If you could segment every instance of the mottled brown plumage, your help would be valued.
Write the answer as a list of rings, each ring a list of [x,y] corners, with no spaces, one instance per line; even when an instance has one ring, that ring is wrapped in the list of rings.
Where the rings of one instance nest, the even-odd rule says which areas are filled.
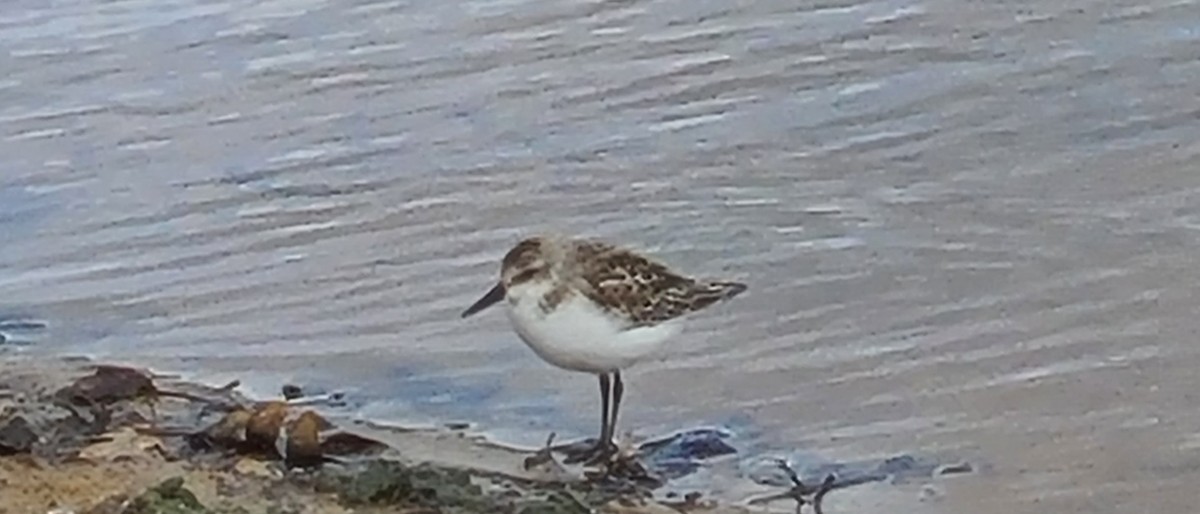
[[[664,265],[629,250],[594,241],[574,241],[577,268],[572,275],[584,284],[578,290],[597,304],[630,320],[632,326],[652,325],[700,310],[720,300],[730,298],[745,290],[745,285],[731,282],[704,282],[677,274]]]

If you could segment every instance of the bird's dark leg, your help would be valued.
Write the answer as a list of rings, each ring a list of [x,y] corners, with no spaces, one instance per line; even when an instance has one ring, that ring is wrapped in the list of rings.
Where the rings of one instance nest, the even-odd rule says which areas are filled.
[[[607,441],[611,441],[612,431],[612,426],[610,422],[610,397],[612,389],[612,384],[610,375],[606,374],[599,374],[599,380],[601,395],[601,404],[602,408],[601,417],[601,430],[596,445],[599,449]]]
[[[604,439],[605,445],[611,445],[613,437],[616,433],[617,423],[619,410],[623,395],[624,389],[623,382],[619,371],[613,373],[612,398],[613,396],[610,418],[608,422],[609,428],[609,437]]]
[[[623,394],[623,384],[619,372],[614,372],[611,376],[603,375],[602,382],[611,382],[611,402],[606,394],[605,399],[605,417],[603,418],[601,435],[586,460],[587,464],[607,464],[616,453],[617,449],[613,441],[616,429],[618,412]]]
[[[603,373],[598,376],[601,395],[601,428],[599,436],[591,447],[573,455],[569,455],[563,462],[567,464],[581,463],[595,464],[607,461],[615,453],[615,447],[612,441],[615,428],[616,410],[623,392],[623,385],[618,374]]]

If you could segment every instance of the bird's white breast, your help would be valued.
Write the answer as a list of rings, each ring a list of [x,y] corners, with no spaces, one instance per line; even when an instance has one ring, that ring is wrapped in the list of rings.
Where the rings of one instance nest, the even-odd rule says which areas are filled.
[[[602,309],[585,296],[572,292],[550,310],[543,309],[541,303],[553,286],[551,281],[532,281],[511,287],[507,292],[507,313],[518,335],[540,357],[553,365],[570,370],[598,373],[610,372],[625,368],[657,351],[667,339],[679,333],[682,327],[676,320],[656,325],[626,329],[620,319]]]

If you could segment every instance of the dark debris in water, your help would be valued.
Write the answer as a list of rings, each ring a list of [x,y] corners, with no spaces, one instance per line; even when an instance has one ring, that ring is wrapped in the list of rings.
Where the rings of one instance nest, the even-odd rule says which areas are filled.
[[[816,514],[822,514],[824,496],[834,491],[872,482],[902,482],[914,480],[927,480],[937,476],[972,472],[974,468],[968,463],[943,464],[935,459],[904,454],[881,460],[853,462],[815,462],[811,456],[796,454],[791,460],[759,455],[743,456],[739,462],[750,479],[762,484],[785,488],[778,493],[759,499],[753,503],[765,503],[778,500],[796,501],[797,512],[809,505]],[[624,456],[612,459],[598,471],[586,474],[596,486],[626,494],[639,490],[653,490],[668,483],[695,473],[715,459],[741,453],[732,443],[733,437],[730,431],[717,428],[699,428],[679,432],[641,444]],[[551,438],[543,449],[526,459],[526,469],[553,461],[552,452],[570,454],[577,451],[585,451],[594,445],[594,440],[588,439],[554,446]]]
[[[293,400],[304,396],[304,392],[300,386],[293,384],[286,384],[282,386],[282,396],[287,400]]]
[[[7,347],[14,347],[27,346],[35,344],[30,338],[32,336],[36,337],[36,333],[43,331],[47,328],[47,324],[42,321],[25,318],[0,315],[0,351]]]
[[[819,482],[829,475],[836,475],[838,489],[866,483],[885,481],[899,482],[928,479],[941,474],[938,470],[944,468],[954,470],[971,469],[970,464],[960,463],[948,468],[933,458],[924,458],[905,454],[884,459],[842,463],[811,463],[811,458],[796,456],[786,459],[770,457],[752,459],[747,466],[747,471],[752,479],[765,485],[787,486],[792,482],[787,474],[779,470],[777,463],[781,460],[798,469],[799,478],[806,482]]]
[[[725,441],[731,436],[728,432],[711,428],[700,428],[673,434],[663,438],[643,443],[638,449],[639,456],[651,471],[668,480],[681,477],[695,472],[706,460],[726,455],[736,454],[737,450]]]
[[[899,483],[917,480],[926,480],[939,476],[971,472],[975,469],[971,464],[963,462],[945,466],[930,458],[922,458],[910,455],[900,455],[881,460],[846,463],[834,463],[812,464],[804,466],[802,472],[795,471],[794,462],[802,462],[808,459],[798,458],[793,460],[771,457],[755,458],[748,471],[752,479],[760,484],[786,487],[786,491],[753,500],[751,504],[761,504],[783,499],[790,499],[796,501],[796,512],[800,513],[804,505],[811,505],[816,514],[822,514],[822,499],[830,492],[868,483],[885,482]]]
[[[33,320],[15,319],[8,319],[4,320],[0,320],[0,330],[13,331],[34,331],[43,330],[48,327],[45,322]]]
[[[974,467],[968,462],[961,462],[958,463],[941,466],[935,471],[935,475],[939,476],[943,476],[961,474],[971,473],[974,471]]]
[[[781,499],[790,499],[796,502],[795,513],[800,514],[805,505],[811,505],[815,514],[823,514],[823,499],[830,492],[840,487],[834,474],[828,474],[817,486],[810,486],[804,483],[793,468],[785,460],[779,459],[776,464],[788,477],[790,485],[787,491],[762,498],[751,500],[750,504],[762,504]]]

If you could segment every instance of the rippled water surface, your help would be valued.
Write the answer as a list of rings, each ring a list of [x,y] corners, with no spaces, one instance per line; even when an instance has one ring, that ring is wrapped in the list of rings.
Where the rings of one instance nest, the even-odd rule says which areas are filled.
[[[645,249],[687,272],[745,280],[752,291],[697,318],[663,358],[631,371],[623,426],[647,435],[703,424],[731,425],[764,447],[802,449],[835,461],[915,453],[968,458],[984,471],[875,510],[949,512],[1194,512],[1200,475],[1200,365],[1196,289],[1200,271],[1200,4],[1189,0],[1024,2],[615,0],[611,1],[121,0],[108,2],[11,0],[0,8],[0,329],[15,351],[78,352],[143,360],[212,377],[237,377],[268,393],[286,381],[348,391],[358,415],[397,421],[465,419],[507,441],[534,444],[550,429],[581,436],[596,430],[595,380],[549,368],[519,343],[498,311],[464,322],[457,314],[493,281],[499,256],[520,236],[544,230],[598,236]]]

